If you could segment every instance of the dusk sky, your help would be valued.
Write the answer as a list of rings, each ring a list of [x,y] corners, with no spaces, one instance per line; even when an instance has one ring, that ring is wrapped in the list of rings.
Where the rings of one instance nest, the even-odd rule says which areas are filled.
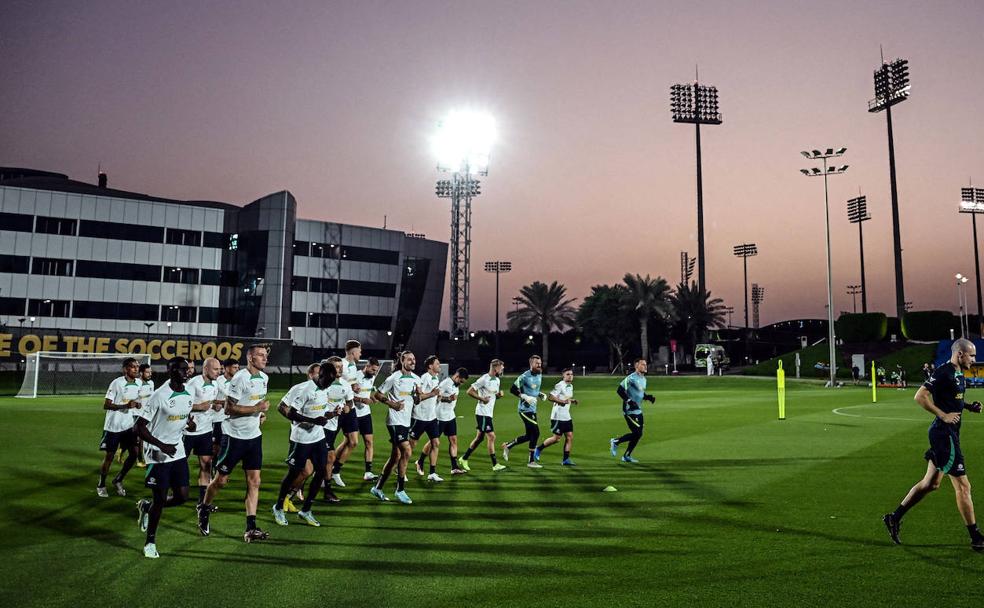
[[[907,294],[916,309],[956,308],[955,272],[974,275],[970,217],[957,215],[958,190],[972,178],[984,187],[984,2],[961,2],[545,2],[50,2],[5,0],[0,16],[0,164],[45,169],[94,183],[101,162],[111,187],[182,199],[211,199],[243,204],[283,188],[297,196],[299,217],[382,226],[449,239],[449,204],[433,195],[438,173],[427,141],[443,114],[460,107],[487,110],[497,118],[499,138],[473,214],[472,327],[492,327],[495,279],[482,271],[483,260],[511,259],[515,271],[503,278],[503,315],[518,287],[535,280],[563,282],[579,300],[593,284],[617,282],[625,272],[659,275],[678,282],[680,250],[696,253],[694,129],[670,121],[669,88],[692,79],[698,63],[702,82],[718,86],[724,124],[702,129],[708,288],[742,315],[742,262],[730,253],[736,243],[756,242],[761,254],[749,260],[749,279],[767,288],[761,323],[823,315],[826,301],[822,181],[798,173],[810,165],[799,150],[847,146],[848,173],[830,179],[836,311],[852,309],[845,285],[859,282],[857,229],[846,219],[845,200],[864,191],[873,219],[864,225],[870,309],[894,313],[894,285],[885,115],[866,112],[881,43],[887,59],[910,59],[912,98],[893,109]]]

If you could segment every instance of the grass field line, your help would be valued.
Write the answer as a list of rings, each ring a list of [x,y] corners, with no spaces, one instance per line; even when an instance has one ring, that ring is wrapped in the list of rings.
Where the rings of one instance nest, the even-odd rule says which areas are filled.
[[[845,406],[832,409],[831,412],[837,415],[855,418],[882,420],[902,421],[909,422],[925,422],[925,419],[904,418],[887,416],[876,416],[854,413],[849,413],[842,410],[866,407],[879,407],[884,408],[886,405],[874,403],[863,403],[861,404]]]

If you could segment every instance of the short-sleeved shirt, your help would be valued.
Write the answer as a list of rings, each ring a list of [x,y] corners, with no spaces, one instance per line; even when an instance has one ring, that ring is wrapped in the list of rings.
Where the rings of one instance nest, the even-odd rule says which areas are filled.
[[[961,413],[965,407],[964,395],[966,387],[966,381],[962,371],[957,369],[952,364],[948,363],[939,367],[923,385],[932,395],[934,404],[945,413]],[[937,416],[930,427],[939,430],[945,429],[959,434],[961,423],[951,424],[946,423]]]
[[[329,411],[333,411],[338,407],[344,407],[346,403],[350,403],[354,398],[354,394],[347,379],[336,380],[326,389],[326,393]],[[325,425],[325,429],[330,430],[338,430],[338,417],[334,416],[327,420]]]
[[[438,396],[436,395],[427,399],[423,399],[414,407],[413,416],[414,419],[424,421],[431,421],[437,419],[437,412]],[[427,372],[421,378],[421,391],[426,394],[439,386],[440,382],[439,376]]]
[[[311,380],[307,380],[292,387],[281,400],[304,417],[315,418],[325,415],[328,409],[328,400],[326,391],[318,388],[315,382]],[[314,443],[325,438],[324,426],[292,421],[290,440],[297,443],[306,444]]]
[[[228,396],[228,392],[230,387],[231,379],[222,374],[217,378],[215,382],[217,389],[217,400],[223,400]],[[223,422],[229,418],[223,407],[223,408],[218,411],[213,412],[212,416],[213,424]]]
[[[527,370],[515,379],[514,385],[519,391],[523,395],[538,399],[539,397],[542,380],[542,374],[534,374],[531,370]],[[537,409],[537,402],[528,405],[523,399],[518,399],[518,411],[521,413],[536,413]]]
[[[185,390],[190,395],[193,405],[208,401],[211,409],[201,412],[195,412],[192,416],[196,427],[194,431],[185,430],[184,435],[200,435],[212,432],[212,425],[215,420],[214,416],[215,412],[211,405],[217,399],[218,389],[215,381],[207,381],[200,373],[185,383]]]
[[[149,465],[176,461],[186,457],[182,436],[192,409],[192,398],[186,390],[175,392],[169,383],[165,383],[153,393],[146,406],[141,408],[140,417],[146,420],[149,433],[163,443],[177,446],[174,456],[169,456],[155,446],[145,442],[144,447],[145,460]]]
[[[438,384],[440,398],[446,398],[453,397],[452,401],[438,401],[436,412],[438,420],[443,422],[455,420],[456,416],[455,409],[457,398],[460,392],[459,386],[455,384],[451,377],[446,378]]]
[[[229,384],[227,396],[236,400],[239,406],[252,406],[264,400],[267,394],[268,376],[261,371],[254,375],[247,369],[241,369],[233,378]],[[222,422],[222,429],[223,433],[235,439],[246,440],[261,436],[260,423],[260,412],[247,416],[232,416]]]
[[[360,372],[356,363],[348,360],[349,359],[343,359],[342,364],[342,379],[350,385],[358,381],[359,374]]]
[[[390,401],[401,401],[404,405],[403,409],[399,411],[389,408],[387,416],[387,425],[411,427],[413,403],[413,397],[415,390],[421,386],[421,380],[415,373],[395,373],[388,377],[379,389]]]
[[[623,412],[626,414],[642,414],[641,406],[647,385],[647,380],[645,376],[636,372],[634,372],[624,378],[620,385],[628,396],[629,400],[633,401],[635,405],[623,404]]]
[[[146,405],[148,402],[155,389],[153,380],[145,380],[139,379],[140,387],[138,400],[142,406]],[[139,415],[139,410],[131,410],[135,420]]]
[[[374,386],[375,376],[370,377],[366,377],[361,369],[356,376],[356,380],[359,385],[359,389],[358,393],[354,395],[360,398],[367,399],[371,398]],[[358,417],[370,415],[370,405],[363,403],[355,403],[355,412]]]
[[[105,398],[110,400],[112,404],[119,405],[126,404],[132,401],[138,401],[141,384],[140,380],[129,381],[125,376],[120,376],[111,383],[107,391]],[[122,432],[133,428],[135,417],[131,410],[106,410],[103,430],[111,432]]]
[[[476,403],[475,415],[492,417],[495,403],[500,387],[500,378],[486,373],[473,383],[471,386],[480,397],[486,397],[490,399],[487,404],[480,401]]]
[[[573,399],[574,391],[573,385],[562,380],[555,385],[550,394],[554,397],[559,399],[568,400]],[[554,402],[551,413],[551,420],[556,420],[567,421],[571,420],[570,407],[570,403],[563,405]]]

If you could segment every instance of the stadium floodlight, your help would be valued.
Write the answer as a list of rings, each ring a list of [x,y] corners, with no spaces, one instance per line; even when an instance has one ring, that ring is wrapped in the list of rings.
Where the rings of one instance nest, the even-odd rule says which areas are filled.
[[[978,331],[980,335],[984,335],[984,315],[982,315],[982,292],[978,243],[976,221],[976,215],[984,212],[984,189],[971,187],[961,188],[961,198],[959,212],[970,214],[972,218],[972,223],[975,263],[976,279],[977,314],[978,318]]]
[[[852,295],[853,311],[856,315],[857,312],[857,303],[856,296],[863,293],[861,285],[847,285],[847,295]]]
[[[701,145],[700,132],[700,125],[718,125],[722,123],[722,116],[719,111],[718,94],[716,87],[700,84],[696,81],[689,84],[676,84],[671,87],[671,115],[674,123],[695,124],[697,211],[697,227],[698,249],[696,258],[698,267],[698,288],[702,293],[706,288],[706,279],[704,237]]]
[[[836,344],[833,311],[832,267],[830,233],[828,176],[842,174],[847,171],[848,165],[842,165],[831,172],[832,167],[828,168],[828,159],[841,156],[846,152],[846,147],[828,148],[826,153],[814,149],[810,158],[822,161],[822,169],[814,167],[808,176],[823,176],[824,185],[825,221],[827,270],[827,306],[829,354],[830,361],[829,368],[829,387],[836,388]]]
[[[451,173],[451,178],[437,181],[436,194],[439,198],[450,198],[451,204],[450,334],[454,339],[463,338],[469,334],[470,298],[471,200],[481,193],[479,181],[472,176],[488,174],[490,154],[497,135],[494,119],[488,113],[472,111],[455,111],[448,114],[438,125],[438,129],[431,141],[439,171]]]
[[[758,253],[756,244],[744,243],[733,247],[734,256],[743,258],[744,274],[744,307],[745,329],[749,329],[749,295],[748,284],[747,261],[748,257],[756,256]]]
[[[765,288],[757,284],[752,284],[752,291],[753,315],[753,327],[758,329],[760,325],[760,305],[764,300]]]
[[[863,237],[863,223],[871,219],[871,215],[868,212],[866,204],[866,197],[859,193],[858,197],[847,200],[848,219],[850,223],[858,224],[859,234],[860,272],[860,291],[862,306],[862,312],[867,314],[867,298]]]
[[[500,274],[511,272],[511,261],[504,261],[496,260],[494,261],[486,261],[484,265],[484,271],[491,273],[495,273],[496,277],[495,314],[495,354],[497,358],[500,357],[500,332],[499,327],[500,313],[499,309],[500,299],[499,289],[500,285]]]

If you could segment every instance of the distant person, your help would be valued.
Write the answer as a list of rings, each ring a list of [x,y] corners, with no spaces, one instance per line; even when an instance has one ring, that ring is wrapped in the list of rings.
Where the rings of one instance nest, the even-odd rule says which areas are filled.
[[[642,401],[656,402],[654,396],[646,393],[647,384],[646,375],[649,367],[645,358],[637,358],[634,363],[634,372],[630,374],[618,385],[617,392],[622,401],[622,410],[629,432],[618,438],[610,438],[610,451],[612,456],[616,458],[618,445],[628,442],[628,446],[621,458],[621,462],[636,463],[639,461],[631,455],[642,436],[644,423],[642,407]]]
[[[510,392],[519,399],[518,404],[518,412],[524,427],[524,434],[502,445],[503,460],[508,461],[510,450],[523,443],[528,443],[528,458],[527,467],[532,468],[542,468],[535,457],[535,452],[540,433],[537,416],[537,402],[547,398],[540,390],[542,379],[542,359],[537,355],[532,355],[529,359],[529,369],[518,377],[510,388]]]
[[[126,358],[122,364],[123,375],[112,381],[104,398],[103,408],[106,412],[104,420],[104,431],[98,448],[106,453],[100,467],[98,484],[96,488],[98,497],[109,497],[105,486],[107,476],[117,449],[124,450],[127,455],[118,474],[113,478],[112,483],[118,495],[125,496],[126,492],[122,483],[125,477],[137,460],[137,436],[134,430],[135,417],[132,412],[141,407],[139,393],[142,383],[139,379],[139,364],[135,358]]]
[[[860,368],[856,365],[852,365],[852,375],[855,386],[860,383]]]
[[[715,368],[715,358],[713,354],[709,354],[706,358],[706,370],[708,376],[713,376]]]
[[[562,466],[576,466],[570,458],[573,436],[573,423],[570,412],[570,406],[579,403],[574,397],[573,381],[574,377],[573,368],[565,368],[562,372],[562,380],[558,382],[547,397],[553,404],[551,414],[551,431],[553,435],[536,448],[535,457],[538,462],[542,451],[557,442],[564,438]]]
[[[467,450],[459,461],[462,468],[466,472],[471,470],[468,460],[473,452],[485,441],[488,449],[488,453],[492,464],[492,470],[496,472],[506,469],[505,465],[497,462],[495,451],[495,434],[493,422],[494,405],[497,399],[502,397],[503,393],[500,388],[500,379],[504,371],[504,361],[494,358],[490,363],[489,372],[480,377],[467,389],[467,394],[477,400],[475,412],[477,435],[471,442]]]

